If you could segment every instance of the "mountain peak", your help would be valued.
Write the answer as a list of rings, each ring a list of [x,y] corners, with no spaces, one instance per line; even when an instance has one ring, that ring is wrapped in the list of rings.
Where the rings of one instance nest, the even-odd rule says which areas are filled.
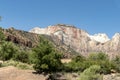
[[[50,36],[54,39],[55,37],[55,40],[53,41],[55,41],[57,45],[65,45],[79,53],[84,54],[82,55],[87,55],[87,53],[96,52],[100,52],[103,51],[101,52],[111,53],[108,55],[110,55],[116,52],[115,56],[116,54],[120,52],[119,47],[120,49],[120,33],[116,33],[110,41],[109,36],[108,38],[107,34],[103,33],[100,33],[92,35],[89,34],[85,31],[71,26],[69,25],[59,24],[57,25],[49,26],[46,28],[35,28],[29,32],[40,34],[44,34]],[[113,57],[114,57],[114,56],[110,56]]]
[[[53,26],[55,26],[66,27],[70,27],[77,28],[73,25],[63,24],[57,24]]]
[[[110,40],[106,34],[104,33],[97,33],[99,34],[89,35],[88,35],[91,39],[99,42],[104,43]]]
[[[40,34],[45,34],[45,29],[43,28],[36,27],[32,29],[28,32],[30,32]]]
[[[39,28],[39,27],[36,27],[34,28],[28,32],[32,32],[32,33],[38,33],[38,34],[47,34],[47,35],[54,34],[55,32],[57,34],[59,33],[57,31],[69,32],[70,34],[74,34],[75,32],[74,32],[74,28],[79,31],[79,30],[82,31],[83,33],[85,33],[85,36],[87,34],[87,37],[89,37],[91,40],[94,40],[101,43],[104,43],[110,40],[109,37],[105,33],[98,33],[99,34],[89,35],[87,32],[84,31],[84,30],[77,29],[75,26],[72,26],[72,25],[66,25],[66,24],[58,24],[53,26],[49,26],[47,28]],[[71,28],[71,29],[70,29]],[[72,29],[73,28],[73,29]],[[56,32],[57,32],[57,33]],[[117,35],[117,34],[116,34]]]
[[[120,37],[120,33],[115,33],[115,35],[111,38],[114,39],[112,38],[116,38]]]

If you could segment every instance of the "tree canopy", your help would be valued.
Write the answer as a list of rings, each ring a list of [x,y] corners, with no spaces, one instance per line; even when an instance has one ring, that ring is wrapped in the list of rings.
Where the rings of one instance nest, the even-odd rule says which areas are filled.
[[[40,42],[38,46],[33,49],[33,54],[35,58],[34,59],[34,65],[35,63],[34,68],[37,72],[50,72],[59,70],[61,65],[60,56],[61,58],[60,53],[59,55],[53,46],[48,40],[44,39],[43,38],[45,37],[40,37]]]

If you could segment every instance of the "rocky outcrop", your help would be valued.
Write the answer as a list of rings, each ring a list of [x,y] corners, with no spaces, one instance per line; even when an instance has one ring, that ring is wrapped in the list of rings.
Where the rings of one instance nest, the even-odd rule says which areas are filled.
[[[47,28],[43,29],[40,30],[39,28],[40,31],[35,31],[36,28],[30,31],[31,32],[35,33],[38,32],[38,34],[44,34],[48,35],[52,37],[57,36],[58,40],[62,43],[60,44],[66,44],[64,45],[68,46],[78,52],[87,52],[88,46],[86,43],[91,39],[87,36],[89,34],[87,33],[83,30],[81,30],[71,26],[56,25],[54,26],[48,26]]]
[[[33,33],[27,32],[28,31],[17,30],[13,28],[8,28],[10,29],[2,29],[3,32],[6,38],[5,37],[6,41],[10,41],[20,46],[20,49],[26,49],[24,50],[32,48],[38,45],[41,40],[40,41],[40,37],[41,35]],[[57,50],[59,50],[57,51],[64,54],[63,57],[64,58],[70,58],[70,57],[75,55],[76,51],[73,50],[73,49],[66,45],[62,43],[61,42],[61,41],[58,37],[53,35],[53,36],[46,35],[42,35],[43,37],[43,39],[47,39],[52,42],[56,49]],[[72,54],[73,53],[75,54]]]
[[[89,35],[86,31],[82,30],[70,25],[58,24],[60,25],[49,26],[46,28],[38,28],[38,27],[31,30],[28,32],[40,34],[45,34],[50,36],[53,37],[54,40],[54,37],[57,37],[58,39],[57,43],[61,44],[65,44],[67,46],[71,48],[79,53],[84,54],[82,55],[87,55],[88,53],[95,52],[104,52],[108,54],[113,57],[113,55],[117,55],[118,54],[120,50],[119,51],[120,45],[120,34],[118,33],[115,34],[111,40],[108,37],[105,33],[103,34],[99,34],[101,33],[93,35]]]
[[[36,42],[35,41],[38,40],[38,35],[37,34],[29,33],[25,31],[23,31],[17,30],[13,28],[8,28],[10,29],[4,29],[4,31],[3,31],[6,37],[6,41],[11,41],[22,46],[31,47],[35,46],[36,44]],[[34,41],[34,44],[33,42]]]
[[[106,34],[104,33],[97,33],[99,34],[92,35],[88,35],[91,39],[99,42],[104,43],[110,40]]]

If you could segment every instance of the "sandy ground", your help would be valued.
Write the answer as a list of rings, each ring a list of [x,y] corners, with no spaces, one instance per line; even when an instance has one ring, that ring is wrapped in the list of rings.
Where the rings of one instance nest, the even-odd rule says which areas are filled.
[[[61,62],[64,63],[68,63],[72,61],[71,59],[61,59]]]
[[[4,67],[0,68],[0,80],[45,80],[45,76],[44,75],[36,74],[35,75],[34,70],[24,70],[16,69],[18,68],[11,66],[7,66],[9,67]]]

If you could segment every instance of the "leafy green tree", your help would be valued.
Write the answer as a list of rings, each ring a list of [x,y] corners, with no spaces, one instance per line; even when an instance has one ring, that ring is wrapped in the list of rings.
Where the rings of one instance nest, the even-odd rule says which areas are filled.
[[[116,56],[112,61],[112,62],[115,66],[115,68],[114,69],[118,72],[120,72],[120,56]]]
[[[5,39],[5,36],[2,31],[2,28],[0,26],[0,44],[2,44]]]
[[[0,45],[0,59],[6,61],[4,60],[8,60],[12,58],[14,54],[16,54],[18,51],[17,47],[11,42],[4,42],[4,43]]]
[[[104,53],[100,52],[98,53],[91,53],[88,58],[88,59],[93,60],[108,60],[108,55]]]
[[[110,74],[112,69],[116,68],[115,67],[114,63],[111,62],[111,61],[105,60],[107,61],[99,61],[98,64],[99,65],[101,66],[100,73],[106,74]]]
[[[80,74],[80,79],[78,80],[102,80],[100,74],[98,73],[100,69],[100,66],[96,65],[93,65],[91,66],[83,71],[84,72]]]
[[[8,60],[12,58],[14,53],[15,54],[16,54],[18,50],[18,49],[15,45],[14,43],[5,41],[5,36],[3,32],[3,30],[4,29],[0,28],[0,59],[3,60]]]
[[[72,71],[83,71],[85,67],[83,63],[84,63],[85,60],[86,62],[86,58],[84,56],[80,55],[75,57],[74,57],[70,63],[64,65],[65,71],[69,71],[67,72]]]
[[[91,63],[92,61],[92,65],[100,65],[101,69],[100,72],[104,74],[108,74],[111,73],[111,69],[114,69],[115,68],[115,64],[109,60],[108,55],[104,54],[106,53],[99,52],[101,53],[93,53],[89,55],[88,59]]]
[[[103,53],[93,53],[91,54],[90,54],[88,58],[86,58],[82,56],[78,56],[74,58],[73,58],[71,62],[67,64],[65,64],[65,70],[70,71],[77,71],[81,72],[93,65],[100,65],[101,69],[100,67],[100,73],[107,74],[111,73],[111,70],[114,69],[119,71],[119,66],[116,65],[119,64],[119,59],[120,58],[116,58],[116,59],[118,62],[115,63],[115,60],[114,62],[110,60],[109,59],[107,55]]]
[[[25,51],[21,51],[19,52],[15,54],[14,53],[13,59],[17,61],[19,61],[25,63],[29,63],[29,60],[28,55]]]
[[[50,72],[59,70],[62,64],[61,63],[60,58],[61,58],[60,54],[56,53],[58,52],[56,51],[51,43],[43,37],[41,35],[40,40],[40,42],[37,47],[36,46],[33,50],[34,60],[34,65],[35,63],[34,68],[37,72]]]

